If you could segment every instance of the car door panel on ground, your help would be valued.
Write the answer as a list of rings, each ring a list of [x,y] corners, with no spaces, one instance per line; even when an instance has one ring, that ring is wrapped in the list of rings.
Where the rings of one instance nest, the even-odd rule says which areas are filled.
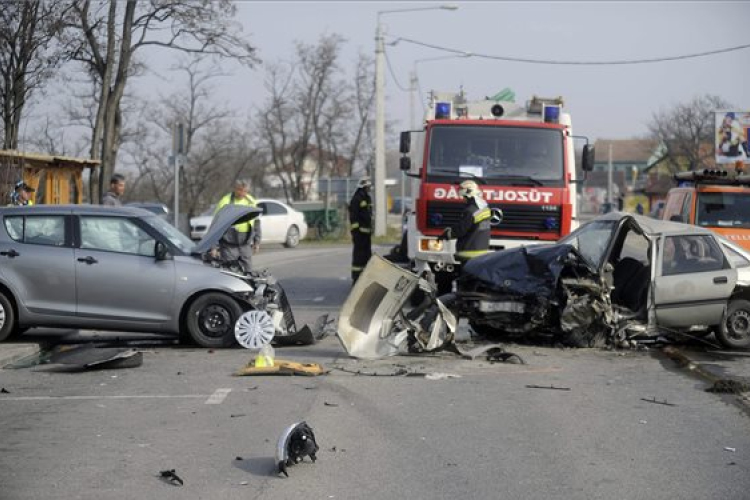
[[[175,268],[173,260],[155,260],[155,239],[131,220],[119,217],[93,216],[80,216],[80,247],[75,250],[76,281],[78,293],[77,314],[82,317],[96,318],[105,316],[112,319],[134,323],[163,323],[171,319],[170,313],[173,309],[175,282]]]
[[[0,248],[0,272],[4,281],[12,290],[18,300],[22,321],[26,314],[38,315],[42,317],[48,315],[74,316],[76,309],[74,251],[70,246],[70,237],[66,222],[66,216],[61,215],[5,216],[3,222],[11,241]],[[44,262],[43,267],[38,264]]]
[[[659,239],[659,259],[660,265],[654,288],[657,320],[661,326],[672,327],[684,327],[694,325],[719,325],[729,299],[737,281],[737,270],[731,267],[717,243],[713,237],[701,235],[687,235],[685,236],[666,236]]]

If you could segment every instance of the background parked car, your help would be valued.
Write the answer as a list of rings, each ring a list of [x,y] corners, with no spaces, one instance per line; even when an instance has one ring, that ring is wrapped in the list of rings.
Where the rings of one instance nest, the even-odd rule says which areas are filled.
[[[280,243],[289,248],[296,247],[302,239],[306,237],[308,229],[303,213],[296,210],[285,203],[270,199],[258,199],[258,207],[264,212],[261,217],[262,237],[262,244],[273,243]],[[191,238],[195,240],[202,238],[209,227],[213,218],[215,205],[200,216],[192,218],[190,222],[191,230]]]

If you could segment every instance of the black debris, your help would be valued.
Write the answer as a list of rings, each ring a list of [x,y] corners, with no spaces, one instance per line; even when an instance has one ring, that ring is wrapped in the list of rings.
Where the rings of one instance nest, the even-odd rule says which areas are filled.
[[[166,470],[160,471],[160,477],[171,484],[175,485],[175,486],[179,485],[180,486],[184,485],[184,481],[175,473],[175,468],[170,470]]]
[[[10,391],[6,390],[8,389],[3,388],[1,390],[0,388],[0,393],[6,394],[10,394]]]
[[[324,404],[326,406],[334,407],[338,407],[339,405],[335,403],[330,403],[326,401]]]
[[[655,398],[649,399],[645,398],[641,398],[642,401],[650,402],[651,403],[664,405],[669,406],[677,406],[676,404],[667,402],[667,400],[659,401],[654,397]]]
[[[705,389],[706,392],[717,393],[737,394],[750,391],[750,383],[736,380],[725,379],[721,379],[715,381],[711,387]]]
[[[526,388],[543,389],[557,390],[564,391],[570,391],[571,389],[567,387],[557,387],[553,385],[548,386],[532,385],[526,385]]]
[[[234,460],[238,461],[242,461],[243,459],[243,457],[238,456],[234,458],[236,459]]]
[[[242,417],[246,416],[246,414],[232,414],[231,413],[230,418],[235,418]]]

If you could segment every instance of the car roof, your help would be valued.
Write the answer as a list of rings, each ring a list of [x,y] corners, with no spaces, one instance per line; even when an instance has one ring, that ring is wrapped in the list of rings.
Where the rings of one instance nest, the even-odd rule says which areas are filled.
[[[101,215],[132,217],[153,216],[153,213],[145,209],[133,206],[114,207],[110,206],[82,204],[79,205],[72,204],[68,205],[40,205],[24,206],[0,207],[0,215],[32,214],[63,215],[72,214]]]
[[[677,222],[654,219],[644,215],[640,215],[621,212],[611,212],[593,219],[595,221],[610,221],[621,222],[628,218],[633,219],[638,226],[642,229],[644,233],[650,237],[656,237],[665,234],[675,235],[684,234],[694,234],[715,236],[714,232],[702,227]]]

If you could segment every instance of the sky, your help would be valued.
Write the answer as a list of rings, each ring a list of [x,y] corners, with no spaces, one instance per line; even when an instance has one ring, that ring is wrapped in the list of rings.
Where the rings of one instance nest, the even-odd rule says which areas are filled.
[[[352,64],[359,50],[374,55],[378,11],[457,5],[458,9],[383,13],[380,17],[388,43],[400,37],[477,55],[428,61],[422,60],[451,54],[402,41],[385,47],[394,75],[386,71],[386,118],[396,121],[396,131],[410,127],[410,103],[408,90],[410,73],[416,67],[421,90],[457,91],[462,86],[470,99],[480,99],[508,87],[514,91],[518,102],[526,102],[532,95],[562,96],[572,117],[574,133],[596,138],[627,138],[647,135],[647,126],[654,113],[704,94],[718,95],[733,104],[736,109],[750,110],[750,48],[704,57],[646,64],[618,65],[547,65],[491,60],[480,55],[563,61],[624,61],[679,56],[750,44],[750,2],[653,2],[649,1],[509,2],[358,2],[342,1],[270,2],[238,1],[238,20],[265,63],[291,58],[295,41],[314,43],[324,34],[338,33],[346,39],[343,64]],[[264,70],[262,65],[254,69],[232,68],[233,76],[220,83],[222,94],[234,108],[252,108],[261,104],[266,94],[263,86]],[[417,104],[417,117],[422,117],[422,106]]]
[[[484,58],[478,55],[560,61],[626,61],[681,56],[750,44],[750,2],[695,1],[691,2],[665,1],[491,2],[432,2],[276,1],[270,2],[239,0],[236,19],[264,62],[251,70],[227,61],[223,68],[232,75],[215,81],[217,101],[240,113],[258,108],[266,98],[264,64],[291,59],[296,41],[314,45],[323,34],[340,34],[346,41],[342,55],[342,66],[352,69],[358,52],[374,55],[378,11],[435,8],[427,11],[382,13],[380,17],[388,43],[402,37],[475,55],[429,61],[452,54],[404,41],[386,47],[393,74],[386,69],[386,116],[396,131],[410,128],[409,75],[416,69],[423,94],[416,96],[416,116],[419,121],[428,90],[457,91],[463,87],[469,99],[481,99],[508,87],[514,91],[519,104],[536,95],[548,97],[562,96],[572,119],[574,134],[595,138],[621,139],[645,136],[654,113],[706,94],[716,95],[731,103],[736,110],[750,111],[750,48],[703,57],[644,64],[593,65],[531,64]],[[130,80],[130,91],[151,100],[186,84],[167,71],[177,57],[172,51],[158,50],[143,54],[153,74]],[[439,10],[440,5],[458,6],[457,10]],[[396,147],[396,134],[388,140]]]

